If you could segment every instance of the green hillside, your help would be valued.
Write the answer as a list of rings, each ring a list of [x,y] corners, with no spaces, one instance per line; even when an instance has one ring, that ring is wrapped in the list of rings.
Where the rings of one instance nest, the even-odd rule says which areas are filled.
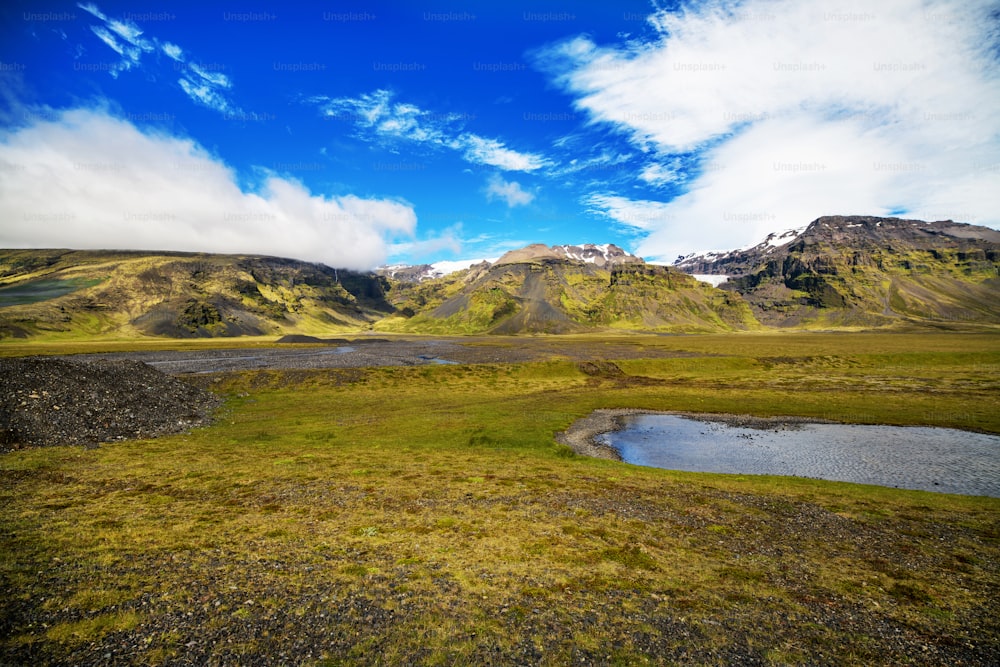
[[[735,252],[699,265],[687,259],[687,269],[695,273],[723,273],[731,276],[724,288],[740,294],[752,306],[755,316],[764,324],[775,326],[882,326],[899,322],[1000,323],[1000,232],[989,228],[946,221],[934,222],[855,216],[834,216],[817,219],[789,244],[778,248],[762,246]]]
[[[976,326],[1000,324],[1000,231],[951,221],[929,222],[856,216],[819,218],[801,232],[788,233],[748,249],[686,258],[673,267],[652,265],[614,246],[528,246],[456,273],[427,280],[425,269],[362,274],[294,260],[261,256],[106,251],[22,250],[0,251],[0,338],[162,337],[179,338],[341,333],[368,330],[423,334],[559,334],[614,330],[674,333],[755,330],[763,327],[824,329],[912,326]],[[695,279],[690,274],[728,275],[721,289]]]
[[[660,331],[721,331],[759,327],[747,304],[738,296],[712,287],[674,269],[637,262],[604,268],[582,261],[542,258],[471,268],[463,272],[417,284],[396,283],[390,297],[399,314],[376,323],[377,330],[442,333],[566,333],[608,328]]]
[[[392,308],[383,298],[384,282],[378,276],[333,270],[325,266],[272,257],[176,253],[46,250],[0,251],[0,337],[25,337],[41,335],[58,338],[85,335],[196,337],[306,333],[357,330],[386,315]]]

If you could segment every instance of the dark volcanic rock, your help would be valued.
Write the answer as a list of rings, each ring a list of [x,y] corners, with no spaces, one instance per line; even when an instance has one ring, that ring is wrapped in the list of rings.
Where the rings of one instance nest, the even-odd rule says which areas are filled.
[[[81,363],[56,358],[29,357],[0,359],[0,451],[27,446],[89,445],[116,440],[153,437],[177,432],[208,423],[212,410],[221,403],[217,397],[182,381],[168,376],[141,362],[122,360]]]

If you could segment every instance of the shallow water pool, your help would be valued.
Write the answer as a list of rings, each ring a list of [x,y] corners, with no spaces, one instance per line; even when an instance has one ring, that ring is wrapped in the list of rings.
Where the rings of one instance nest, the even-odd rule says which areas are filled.
[[[615,448],[627,463],[684,471],[798,476],[910,489],[1000,497],[1000,436],[940,428],[820,423],[796,423],[766,429],[731,426],[726,423],[668,414],[644,414],[625,417],[623,430],[602,434],[595,439]]]

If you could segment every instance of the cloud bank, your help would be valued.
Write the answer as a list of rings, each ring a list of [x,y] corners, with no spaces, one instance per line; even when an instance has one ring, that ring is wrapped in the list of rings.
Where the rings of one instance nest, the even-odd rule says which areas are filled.
[[[245,192],[238,186],[235,173],[193,141],[145,132],[100,110],[77,110],[41,115],[32,125],[0,133],[0,220],[0,247],[53,247],[164,250],[268,254],[324,263],[335,267],[366,270],[385,262],[393,238],[413,235],[417,218],[410,204],[386,199],[366,199],[351,195],[326,197],[310,193],[301,183],[266,173],[257,192]]]
[[[946,218],[995,226],[1000,224],[1000,76],[994,2],[986,0],[885,0],[876,4],[847,0],[819,3],[790,0],[709,0],[649,16],[656,37],[603,47],[581,36],[539,53],[538,62],[574,99],[574,105],[594,123],[614,128],[651,159],[636,180],[649,187],[683,184],[681,196],[666,197],[656,216],[631,226],[644,235],[637,253],[665,260],[693,250],[733,247],[828,214],[904,215],[929,219]],[[649,201],[632,202],[617,192],[598,192],[587,202],[621,224],[652,209]],[[676,168],[681,157],[691,168],[682,174]]]

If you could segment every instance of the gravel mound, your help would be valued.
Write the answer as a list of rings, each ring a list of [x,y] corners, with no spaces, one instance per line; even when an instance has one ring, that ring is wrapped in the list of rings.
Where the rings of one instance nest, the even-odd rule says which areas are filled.
[[[167,375],[143,363],[129,360],[100,360],[88,363],[41,357],[0,358],[0,450],[6,451],[28,446],[78,445],[96,446],[100,442],[150,437],[179,432],[208,423],[212,412],[221,402],[216,396]]]
[[[332,345],[349,344],[348,339],[324,339],[313,336],[301,334],[289,334],[278,339],[275,343],[288,344],[325,344]]]

